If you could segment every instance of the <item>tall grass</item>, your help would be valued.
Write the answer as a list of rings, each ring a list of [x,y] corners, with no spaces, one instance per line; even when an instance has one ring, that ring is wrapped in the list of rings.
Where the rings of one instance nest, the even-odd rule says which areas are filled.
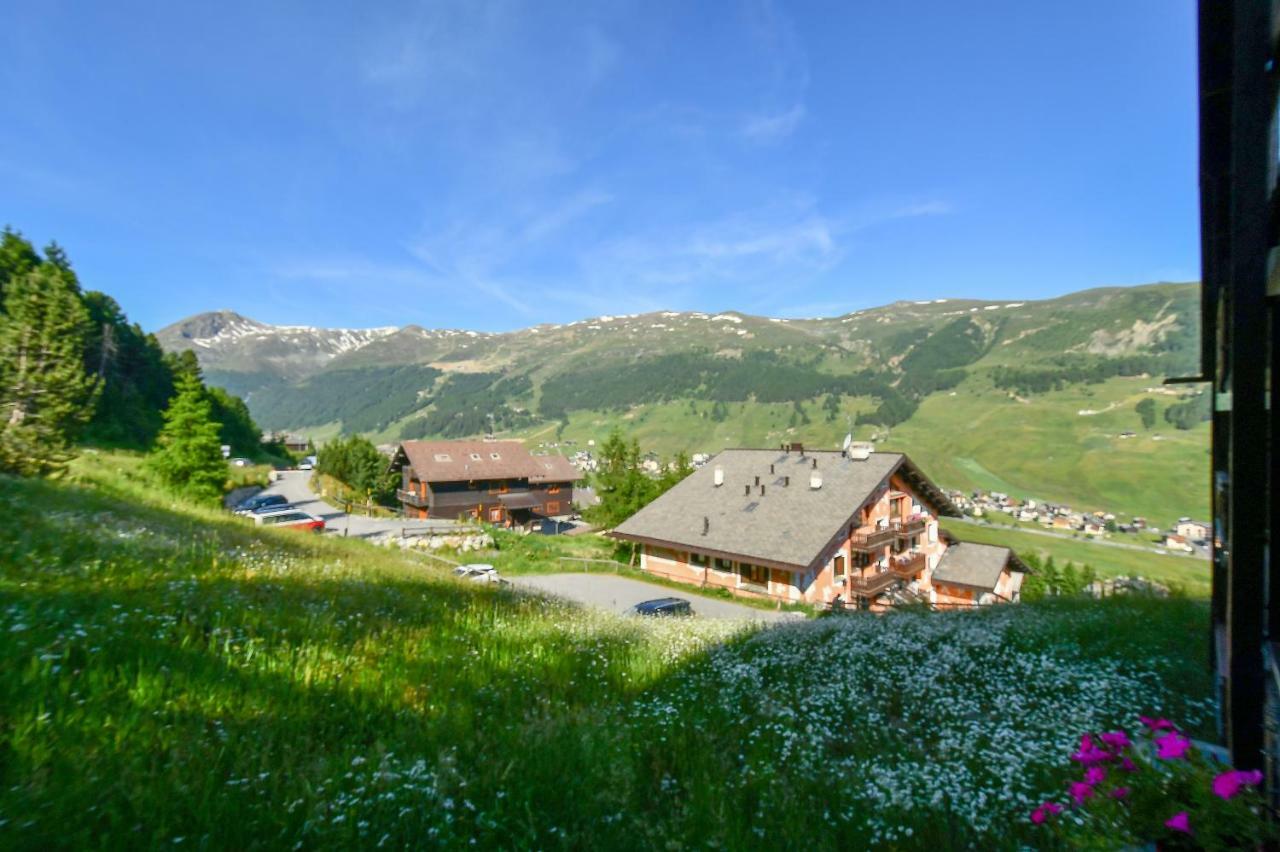
[[[1001,846],[1028,837],[1019,808],[1059,782],[1060,749],[1082,730],[1159,709],[1202,729],[1212,714],[1202,659],[1206,609],[1192,600],[1073,602],[984,613],[830,619],[762,632],[721,621],[625,620],[503,590],[461,583],[409,556],[354,541],[251,528],[214,510],[186,505],[156,491],[134,457],[106,454],[79,462],[72,483],[0,480],[0,845],[23,847],[333,848],[444,845],[641,848],[675,845],[856,847],[879,843]]]

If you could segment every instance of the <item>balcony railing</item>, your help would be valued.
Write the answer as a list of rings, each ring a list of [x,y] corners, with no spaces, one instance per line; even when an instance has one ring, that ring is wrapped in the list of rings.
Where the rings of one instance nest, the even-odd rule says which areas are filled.
[[[412,490],[397,489],[397,500],[402,503],[419,508],[424,508],[428,506],[428,498],[423,496]]]
[[[901,535],[906,536],[914,535],[924,531],[927,525],[928,518],[922,515],[908,518],[898,522],[898,527]]]
[[[903,578],[896,572],[890,570],[886,570],[868,577],[851,577],[848,584],[850,592],[857,594],[870,596],[885,590],[896,583],[903,582]]]
[[[889,526],[884,528],[871,531],[854,533],[851,537],[851,546],[856,550],[870,551],[891,543],[896,539],[898,533],[895,527]]]
[[[906,557],[895,557],[890,560],[889,566],[870,576],[854,576],[849,579],[848,585],[850,592],[861,595],[872,596],[898,583],[905,583],[914,579],[927,565],[925,554],[913,554]]]
[[[905,578],[912,579],[926,568],[927,562],[925,554],[921,553],[893,557],[890,562],[890,571],[896,573]]]

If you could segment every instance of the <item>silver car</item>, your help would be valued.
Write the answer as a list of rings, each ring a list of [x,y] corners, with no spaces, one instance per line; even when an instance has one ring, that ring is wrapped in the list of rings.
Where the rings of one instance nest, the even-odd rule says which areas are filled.
[[[497,570],[493,565],[484,563],[473,563],[458,566],[453,569],[454,576],[479,583],[505,583],[506,581],[500,578]]]

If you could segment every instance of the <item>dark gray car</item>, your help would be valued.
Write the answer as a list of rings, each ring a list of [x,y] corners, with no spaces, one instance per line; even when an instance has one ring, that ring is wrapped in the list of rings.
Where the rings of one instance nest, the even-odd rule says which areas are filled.
[[[690,602],[681,598],[670,597],[645,601],[637,604],[631,609],[636,615],[661,617],[680,616],[689,616],[693,614]]]

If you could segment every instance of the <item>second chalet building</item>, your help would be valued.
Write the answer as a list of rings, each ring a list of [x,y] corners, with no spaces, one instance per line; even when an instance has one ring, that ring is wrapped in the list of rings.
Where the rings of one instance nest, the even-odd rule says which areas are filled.
[[[952,541],[938,526],[938,516],[960,516],[949,500],[904,454],[871,452],[865,449],[807,452],[798,444],[776,450],[730,449],[722,453],[615,529],[612,536],[641,545],[641,569],[674,580],[784,601],[824,604],[835,602],[870,608],[913,601],[943,606],[1017,601],[1026,568],[1008,548]]]
[[[472,519],[505,526],[522,525],[544,518],[567,515],[572,512],[573,488],[581,473],[562,456],[533,456],[519,441],[406,441],[401,443],[391,463],[391,469],[401,474],[401,486],[397,493],[404,516],[413,518]]]

